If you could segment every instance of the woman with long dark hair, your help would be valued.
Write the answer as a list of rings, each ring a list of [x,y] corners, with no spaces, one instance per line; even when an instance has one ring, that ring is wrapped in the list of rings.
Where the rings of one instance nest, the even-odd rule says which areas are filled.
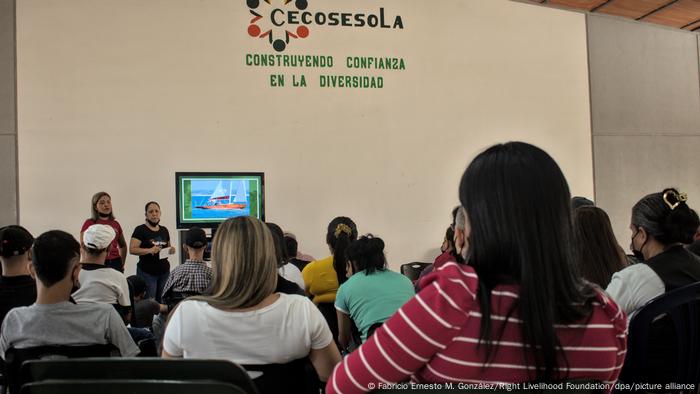
[[[369,391],[380,383],[405,381],[408,377],[417,382],[482,382],[492,384],[529,381],[550,382],[568,379],[589,379],[607,383],[615,382],[624,359],[626,317],[601,290],[581,280],[576,273],[568,186],[557,163],[543,150],[521,141],[493,146],[477,156],[466,169],[460,184],[460,201],[466,214],[464,237],[456,246],[468,264],[448,262],[423,279],[421,291],[403,306],[357,350],[344,359],[336,369],[327,385],[327,393],[351,393]]]
[[[357,239],[358,234],[356,225],[350,218],[341,216],[333,219],[328,225],[326,237],[326,241],[332,255],[323,259],[314,261],[305,266],[302,272],[304,282],[307,293],[312,296],[314,304],[327,303],[333,303],[339,286],[346,281],[345,270],[347,261],[346,250],[349,244]]]
[[[644,263],[632,265],[613,275],[607,291],[627,313],[631,313],[652,299],[668,291],[700,281],[700,258],[682,246],[693,242],[693,237],[700,223],[697,213],[686,204],[687,196],[676,189],[669,188],[659,192],[647,195],[634,205],[632,209],[630,229],[632,233],[630,249]]]
[[[577,259],[579,272],[583,278],[603,288],[607,287],[613,274],[621,270],[627,266],[627,258],[618,243],[613,232],[609,217],[602,209],[594,206],[581,206],[573,210],[574,238],[576,242]]]

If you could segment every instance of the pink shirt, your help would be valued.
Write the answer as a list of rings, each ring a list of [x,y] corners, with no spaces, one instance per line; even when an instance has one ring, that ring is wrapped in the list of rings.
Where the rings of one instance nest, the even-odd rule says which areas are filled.
[[[491,333],[503,333],[490,363],[486,364],[484,346],[477,348],[479,338],[481,318],[479,303],[476,299],[478,279],[473,267],[449,261],[424,278],[421,283],[423,290],[405,304],[363,345],[344,359],[335,369],[325,388],[328,394],[369,392],[368,388],[381,388],[378,383],[401,382],[409,379],[419,383],[437,382],[504,383],[529,382],[528,370],[532,370],[534,364],[524,360],[521,322],[517,308],[508,318],[507,314],[519,296],[519,285],[499,285],[491,292]],[[564,360],[560,360],[561,380],[590,379],[610,384],[617,380],[626,354],[626,316],[611,299],[599,290],[591,316],[578,324],[557,325],[556,330],[569,366],[567,375]]]

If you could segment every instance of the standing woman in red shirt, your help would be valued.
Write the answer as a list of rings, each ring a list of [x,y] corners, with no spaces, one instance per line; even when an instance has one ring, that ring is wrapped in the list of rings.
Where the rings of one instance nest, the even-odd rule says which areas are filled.
[[[568,186],[559,166],[545,151],[520,141],[493,146],[477,156],[463,174],[459,189],[460,201],[464,211],[464,237],[456,242],[456,249],[467,263],[446,262],[421,281],[421,291],[404,305],[359,348],[343,360],[335,369],[327,385],[327,393],[357,393],[385,387],[390,382],[442,383],[449,382],[458,387],[457,382],[482,383],[495,386],[527,382],[553,382],[586,378],[600,382],[600,388],[610,392],[620,372],[626,351],[626,316],[600,289],[584,281],[575,274],[575,258]]]
[[[91,202],[91,217],[85,220],[80,231],[80,240],[81,246],[84,246],[83,241],[83,234],[92,224],[103,224],[111,226],[116,231],[116,236],[114,240],[108,247],[108,253],[105,265],[124,273],[124,265],[126,260],[127,248],[122,228],[113,215],[111,196],[106,192],[102,191],[93,195]]]

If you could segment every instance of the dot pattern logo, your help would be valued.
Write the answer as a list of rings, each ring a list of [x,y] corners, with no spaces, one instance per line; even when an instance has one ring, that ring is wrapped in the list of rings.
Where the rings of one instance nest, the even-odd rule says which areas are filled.
[[[262,14],[270,16],[272,7],[271,0],[247,0],[247,5],[253,18],[250,21],[247,31],[251,37],[263,39],[267,39],[276,52],[283,52],[289,44],[291,39],[303,39],[309,36],[310,32],[308,27],[304,25],[299,25],[292,31],[284,27],[278,27],[270,20],[266,21]],[[282,0],[282,7],[288,7],[291,2],[297,10],[304,11],[308,6],[308,0]],[[263,8],[268,8],[267,13]]]

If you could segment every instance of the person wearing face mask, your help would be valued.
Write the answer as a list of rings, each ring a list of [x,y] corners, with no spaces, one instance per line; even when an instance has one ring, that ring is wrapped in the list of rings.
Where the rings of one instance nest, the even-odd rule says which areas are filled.
[[[552,382],[570,379],[594,380],[611,386],[617,380],[626,350],[626,317],[603,291],[575,275],[573,235],[569,202],[570,192],[562,172],[552,157],[537,147],[521,142],[511,142],[493,146],[477,156],[463,174],[459,190],[465,226],[455,241],[456,252],[468,263],[446,262],[422,280],[420,292],[404,304],[355,351],[343,359],[327,382],[326,394],[367,392],[392,382],[437,383],[448,382],[458,387],[458,382],[481,383],[495,386],[500,383]]]
[[[632,232],[630,248],[635,256],[644,263],[630,266],[614,274],[606,290],[617,302],[622,309],[629,314],[633,312],[650,300],[668,291],[700,281],[700,258],[683,247],[691,242],[700,222],[696,212],[688,207],[686,194],[669,187],[660,192],[647,195],[634,205],[632,211],[630,228]]]
[[[84,247],[83,238],[83,233],[91,226],[95,224],[103,224],[111,226],[115,230],[116,236],[108,248],[108,254],[105,263],[106,266],[113,268],[124,273],[124,265],[126,260],[127,250],[125,238],[121,226],[116,220],[113,213],[112,207],[111,196],[107,193],[102,191],[93,195],[91,202],[91,217],[85,220],[81,228],[80,235],[80,244],[82,249]]]
[[[150,201],[145,206],[145,217],[146,223],[138,226],[134,230],[130,242],[129,250],[132,255],[140,256],[137,266],[137,275],[145,280],[147,285],[147,292],[146,297],[154,299],[160,303],[164,286],[168,278],[170,270],[169,262],[167,258],[161,258],[160,253],[162,249],[168,248],[168,254],[175,254],[175,248],[170,245],[170,240],[169,233],[166,227],[160,225],[160,221],[161,213],[159,204],[154,201]]]

